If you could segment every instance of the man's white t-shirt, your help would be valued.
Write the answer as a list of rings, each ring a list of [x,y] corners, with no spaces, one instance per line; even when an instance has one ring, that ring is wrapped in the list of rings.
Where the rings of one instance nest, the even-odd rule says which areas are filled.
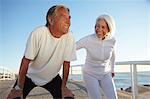
[[[114,71],[115,55],[114,50],[115,42],[115,38],[111,37],[113,38],[108,38],[104,40],[99,39],[96,35],[97,34],[91,34],[93,35],[89,35],[79,40],[76,44],[76,48],[77,50],[83,48],[85,48],[87,53],[85,64],[82,69],[83,69],[83,72],[90,74],[99,79],[101,79],[99,78],[106,74]]]
[[[44,85],[49,82],[56,76],[57,76],[60,69],[64,61],[72,61],[76,59],[76,54],[75,41],[73,36],[70,32],[64,35],[59,38],[56,38],[52,36],[49,30],[46,26],[42,26],[35,29],[31,34],[27,42],[25,53],[25,57],[28,59],[32,60],[29,65],[27,75],[35,84],[40,86],[43,85]]]

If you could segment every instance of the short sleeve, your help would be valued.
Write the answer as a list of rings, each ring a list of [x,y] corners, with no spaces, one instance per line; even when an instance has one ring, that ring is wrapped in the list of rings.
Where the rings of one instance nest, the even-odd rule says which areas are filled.
[[[72,61],[76,60],[76,49],[75,40],[72,34],[70,33],[67,39],[67,42],[65,50],[64,59],[66,61]]]
[[[33,60],[34,60],[37,55],[39,48],[39,46],[38,41],[39,43],[38,36],[38,31],[36,30],[32,32],[29,37],[27,41],[25,52],[24,54],[26,58]]]

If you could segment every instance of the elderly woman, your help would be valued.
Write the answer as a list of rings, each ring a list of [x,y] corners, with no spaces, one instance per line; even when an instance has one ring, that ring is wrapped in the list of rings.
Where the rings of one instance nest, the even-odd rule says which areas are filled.
[[[113,38],[113,34],[115,31],[115,24],[114,20],[111,16],[107,15],[102,15],[97,18],[95,26],[95,33],[87,36],[83,38],[76,42],[76,49],[78,50],[82,48],[85,48],[87,52],[86,60],[85,64],[82,69],[83,73],[83,77],[90,99],[102,99],[102,96],[100,90],[100,86],[103,91],[107,99],[117,99],[117,95],[116,90],[113,79],[114,73],[115,55],[115,48],[114,50],[115,42],[116,42],[114,36]]]

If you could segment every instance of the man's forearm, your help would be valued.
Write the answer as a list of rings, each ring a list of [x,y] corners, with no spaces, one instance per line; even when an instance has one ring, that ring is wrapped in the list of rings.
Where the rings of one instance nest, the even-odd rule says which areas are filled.
[[[62,88],[65,88],[68,78],[70,66],[70,62],[66,62],[66,60],[63,64],[63,75],[62,84]]]
[[[20,71],[19,72],[17,85],[22,89],[23,89],[26,75],[28,68],[28,66],[30,62],[30,60],[25,58],[26,57],[23,57],[20,68]]]

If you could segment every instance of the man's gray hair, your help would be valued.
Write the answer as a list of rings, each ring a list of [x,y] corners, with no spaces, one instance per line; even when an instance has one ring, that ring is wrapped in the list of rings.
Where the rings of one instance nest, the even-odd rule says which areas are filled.
[[[51,7],[48,11],[46,17],[46,26],[48,27],[49,24],[48,17],[51,16],[55,15],[60,8],[64,8],[65,9],[69,12],[70,12],[69,8],[63,5],[55,5]]]

